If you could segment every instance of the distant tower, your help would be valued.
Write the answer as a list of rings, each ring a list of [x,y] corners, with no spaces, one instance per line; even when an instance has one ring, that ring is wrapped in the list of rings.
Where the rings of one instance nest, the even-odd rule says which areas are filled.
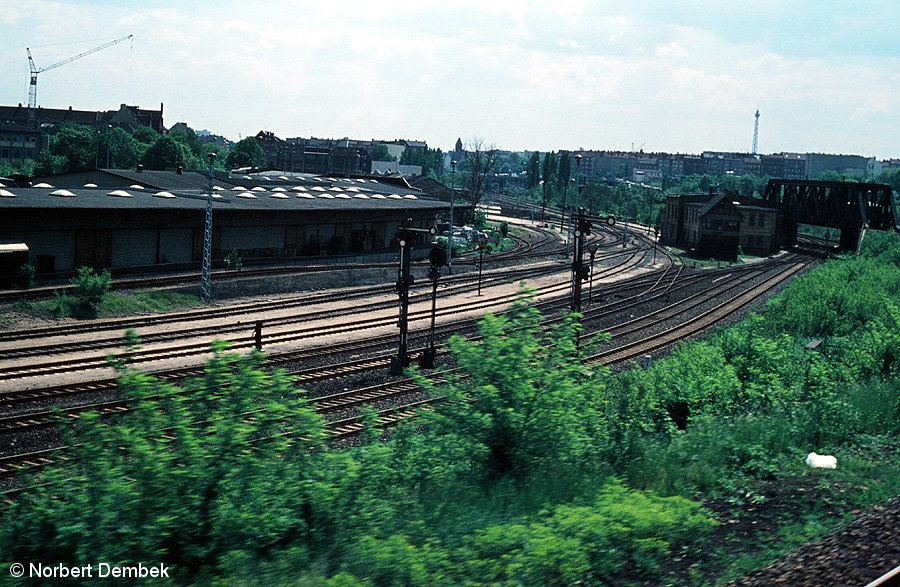
[[[752,154],[757,154],[758,150],[758,139],[759,123],[760,113],[757,107],[755,114],[755,120],[753,137],[752,148]]]

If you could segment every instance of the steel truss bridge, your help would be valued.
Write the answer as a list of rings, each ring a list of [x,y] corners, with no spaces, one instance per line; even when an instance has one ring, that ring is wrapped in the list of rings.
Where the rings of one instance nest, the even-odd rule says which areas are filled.
[[[900,231],[896,206],[891,185],[853,182],[771,179],[766,186],[763,199],[779,211],[780,232],[783,245],[792,245],[796,243],[798,223],[841,229],[840,248],[847,251],[857,251],[864,230],[869,229],[885,231],[892,229]]]

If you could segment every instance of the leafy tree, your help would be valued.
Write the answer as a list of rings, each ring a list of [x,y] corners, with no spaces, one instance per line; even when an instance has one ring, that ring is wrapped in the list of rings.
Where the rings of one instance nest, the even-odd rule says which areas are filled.
[[[163,135],[158,138],[145,152],[141,159],[142,163],[146,169],[155,170],[163,170],[175,168],[180,166],[184,167],[189,158],[190,152],[186,146],[167,135]]]
[[[203,150],[203,146],[193,129],[187,128],[186,131],[170,132],[169,134],[172,138],[188,147],[195,158],[199,158]]]
[[[109,167],[115,169],[127,169],[134,168],[143,155],[146,149],[143,144],[136,140],[134,136],[119,128],[115,128],[103,133],[100,146],[101,154],[108,152],[109,158]],[[159,136],[154,132],[155,137]]]
[[[559,156],[557,179],[558,190],[562,192],[567,189],[571,175],[571,169],[572,159],[569,151],[560,151]]]
[[[54,155],[50,150],[43,150],[36,161],[33,171],[33,175],[50,175],[64,172],[67,169],[68,161],[66,157],[61,155]]]
[[[76,171],[94,168],[98,161],[99,153],[99,135],[93,128],[78,124],[64,123],[57,128],[51,136],[51,154],[64,157],[66,161],[66,171]]]
[[[372,161],[395,161],[396,159],[394,156],[390,155],[388,147],[385,144],[377,143],[369,150],[370,157]]]
[[[526,189],[531,190],[539,185],[540,177],[540,153],[536,151],[530,156],[527,168],[527,176]]]
[[[135,140],[148,146],[154,143],[160,136],[156,131],[149,127],[142,125],[137,128],[132,134],[132,136]]]
[[[241,140],[232,147],[227,156],[225,162],[225,168],[232,169],[243,167],[260,167],[266,165],[266,155],[262,148],[259,144],[255,137],[249,136]]]
[[[900,194],[900,169],[890,169],[885,171],[882,177],[881,181],[890,185],[891,186],[896,199]]]
[[[438,179],[442,178],[443,172],[443,154],[440,149],[430,149],[426,147],[407,147],[403,152],[401,156],[400,163],[406,165],[417,165],[422,167],[423,171],[423,175],[430,175]]]

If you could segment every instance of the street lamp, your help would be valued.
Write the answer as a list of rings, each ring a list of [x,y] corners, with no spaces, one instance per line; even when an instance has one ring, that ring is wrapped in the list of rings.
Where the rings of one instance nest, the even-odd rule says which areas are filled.
[[[480,233],[477,238],[477,245],[479,249],[479,264],[478,287],[478,296],[481,296],[482,274],[483,262],[483,258],[484,250],[488,241],[487,235]]]
[[[211,259],[212,237],[212,204],[213,182],[213,171],[214,161],[216,157],[216,153],[210,152],[208,155],[209,162],[208,173],[208,189],[206,203],[205,228],[202,267],[201,295],[205,303],[211,302]]]

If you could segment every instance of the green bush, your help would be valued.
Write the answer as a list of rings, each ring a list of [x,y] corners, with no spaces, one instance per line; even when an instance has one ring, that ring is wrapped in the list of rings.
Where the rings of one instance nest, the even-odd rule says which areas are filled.
[[[645,576],[652,576],[658,573],[672,549],[701,541],[717,524],[696,504],[680,497],[660,497],[650,493],[629,490],[616,481],[607,485],[589,506],[560,505],[537,521],[528,524],[514,523],[488,527],[476,532],[458,556],[466,561],[467,575],[480,578],[484,584],[569,585],[578,583],[599,584],[614,583],[617,576],[626,570],[633,570]]]
[[[179,582],[191,582],[234,564],[235,558],[263,559],[284,546],[315,546],[314,526],[321,517],[312,503],[316,493],[315,454],[309,450],[322,435],[322,421],[293,389],[284,374],[263,372],[258,355],[241,358],[224,352],[219,344],[201,379],[186,384],[187,389],[203,390],[189,396],[136,370],[120,366],[119,387],[133,411],[113,425],[101,425],[98,414],[83,414],[69,443],[76,470],[52,469],[41,478],[44,483],[25,493],[4,515],[0,531],[0,557],[4,560],[35,560],[82,564],[104,561],[156,561],[170,563]],[[288,420],[296,436],[283,434]]]
[[[93,268],[84,266],[77,269],[77,275],[71,279],[70,284],[74,287],[73,294],[84,314],[91,316],[95,316],[98,308],[111,288],[111,276],[108,270],[104,270],[101,274],[97,275]]]
[[[22,265],[18,271],[18,275],[22,278],[23,286],[25,289],[29,289],[35,286],[35,275],[36,271],[34,266],[28,263]]]
[[[224,257],[224,264],[231,269],[238,271],[242,271],[242,258],[238,252],[234,248]]]
[[[527,479],[539,486],[542,479],[555,480],[566,471],[585,475],[597,461],[596,450],[606,438],[605,422],[598,405],[600,395],[596,386],[599,379],[592,383],[584,376],[576,347],[577,322],[571,317],[545,335],[540,326],[540,313],[525,298],[514,304],[509,313],[499,316],[488,315],[479,322],[480,341],[472,342],[457,336],[448,343],[458,364],[468,375],[467,379],[441,388],[439,392],[450,400],[437,405],[427,422],[436,436],[448,435],[469,438],[472,470],[489,482],[506,478]],[[555,344],[544,344],[544,335]]]

